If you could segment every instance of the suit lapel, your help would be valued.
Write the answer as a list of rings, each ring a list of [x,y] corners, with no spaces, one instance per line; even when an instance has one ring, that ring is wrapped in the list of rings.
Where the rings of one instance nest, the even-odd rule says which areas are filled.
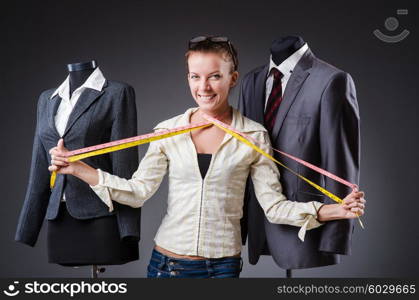
[[[68,120],[63,136],[65,136],[77,120],[90,106],[96,99],[104,93],[104,90],[100,91],[95,90],[90,88],[86,88],[82,93],[71,113]]]
[[[57,93],[52,99],[48,99],[48,122],[49,126],[54,133],[56,133],[57,136],[60,136],[56,128],[55,123],[55,116],[62,99]]]
[[[272,133],[272,142],[276,140],[278,136],[288,112],[295,100],[298,93],[309,75],[309,69],[311,68],[313,61],[313,56],[309,48],[304,55],[297,64],[289,80],[285,89],[283,99],[281,104],[278,110],[274,127]]]
[[[253,99],[250,104],[250,109],[249,111],[251,115],[251,119],[261,124],[265,123],[264,122],[264,115],[265,97],[266,85],[266,81],[269,65],[267,65],[257,74],[255,74],[255,78],[254,83],[255,87],[254,89],[255,93]]]

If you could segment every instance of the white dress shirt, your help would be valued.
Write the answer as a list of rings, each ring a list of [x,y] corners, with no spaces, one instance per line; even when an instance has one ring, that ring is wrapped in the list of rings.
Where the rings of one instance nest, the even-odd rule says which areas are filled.
[[[323,204],[315,201],[304,203],[286,200],[279,179],[280,174],[275,163],[230,135],[226,134],[219,148],[212,156],[206,177],[202,179],[198,163],[196,150],[189,132],[185,134],[151,142],[148,149],[137,170],[129,180],[113,175],[98,169],[99,181],[92,189],[112,211],[114,201],[134,207],[141,207],[158,189],[164,176],[168,172],[169,186],[167,211],[155,237],[156,244],[177,254],[201,256],[211,258],[217,258],[235,255],[241,252],[241,233],[240,220],[243,215],[243,206],[245,186],[248,175],[252,177],[256,196],[268,219],[272,223],[293,225],[301,227],[299,236],[303,241],[306,230],[322,226],[317,220],[317,212]],[[262,149],[273,156],[268,134],[263,126],[241,115],[239,111],[233,109],[233,116],[231,126],[263,143]],[[190,115],[199,108],[190,108],[183,114],[162,122],[156,126],[154,130],[169,129],[190,124]]]
[[[279,65],[276,65],[273,61],[271,55],[270,59],[270,63],[266,82],[265,99],[265,110],[266,108],[267,102],[272,89],[274,77],[270,72],[273,67],[280,71],[283,75],[282,79],[281,77],[282,95],[283,95],[288,81],[294,69],[298,62],[307,50],[308,46],[306,42],[304,45],[290,56]]]
[[[96,90],[101,91],[106,80],[98,66],[91,74],[83,84],[79,87],[70,95],[70,88],[69,75],[65,80],[54,92],[50,98],[52,102],[53,97],[58,94],[62,99],[54,118],[57,131],[62,138],[70,115],[77,102],[83,91],[87,88],[95,89]],[[63,194],[62,201],[65,201],[65,195]]]

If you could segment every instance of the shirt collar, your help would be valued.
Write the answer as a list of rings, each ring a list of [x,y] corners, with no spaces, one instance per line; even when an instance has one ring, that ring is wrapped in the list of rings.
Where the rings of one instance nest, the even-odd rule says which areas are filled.
[[[284,76],[290,75],[297,64],[298,62],[307,50],[308,49],[308,45],[306,42],[304,45],[290,56],[279,65],[276,65],[272,59],[272,54],[270,58],[269,71],[267,76],[269,77],[271,69],[274,68],[278,69]]]
[[[260,131],[266,131],[266,129],[262,126],[257,123],[250,120],[245,117],[237,110],[233,107],[232,121],[230,126],[243,133],[247,132]],[[170,122],[163,122],[158,125],[153,129],[173,129],[174,127],[185,126],[190,125],[189,121],[192,113],[199,109],[199,107],[192,107],[187,110],[177,121],[173,123],[169,121]]]
[[[98,66],[82,85],[76,89],[76,90],[84,88],[89,88],[94,89],[98,91],[101,91],[104,85],[106,80],[103,74],[99,68]],[[50,99],[51,99],[56,95],[58,94],[61,98],[69,100],[70,98],[70,91],[69,76],[67,76],[67,77],[63,83],[57,88],[51,96]]]

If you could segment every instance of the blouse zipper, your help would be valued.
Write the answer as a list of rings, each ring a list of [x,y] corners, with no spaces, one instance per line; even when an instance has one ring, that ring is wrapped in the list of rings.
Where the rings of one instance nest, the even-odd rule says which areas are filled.
[[[197,241],[196,254],[198,256],[200,234],[202,207],[204,184],[205,179],[206,178],[202,179],[201,191],[200,208],[199,216],[198,231]],[[209,174],[215,156],[222,147],[228,140],[232,138],[232,136],[226,132],[222,142],[221,143],[217,149],[212,155],[210,164],[205,177]],[[197,152],[194,144],[192,140],[191,132],[188,133],[189,142],[193,149],[195,154],[195,158],[197,156]],[[233,123],[234,119],[234,111],[233,113],[233,119],[231,123]],[[198,166],[198,171],[199,169],[199,165],[197,162]]]
[[[197,245],[196,252],[197,254],[195,255],[198,255],[199,241],[200,235],[201,219],[202,207],[203,191],[204,183],[204,179],[202,180],[201,191],[200,208],[199,217],[198,230]]]

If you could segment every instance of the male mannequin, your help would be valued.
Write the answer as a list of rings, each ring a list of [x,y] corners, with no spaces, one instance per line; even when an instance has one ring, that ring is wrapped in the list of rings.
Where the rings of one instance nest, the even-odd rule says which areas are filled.
[[[352,182],[358,184],[360,151],[359,136],[359,115],[354,84],[350,75],[316,58],[300,36],[289,36],[273,41],[271,48],[271,63],[257,68],[244,76],[241,86],[238,108],[246,116],[266,126],[266,112],[274,78],[269,69],[275,68],[280,71],[282,94],[273,122],[272,129],[268,129],[273,147],[312,163]],[[318,267],[340,263],[339,254],[349,255],[354,221],[346,220],[333,221],[308,232],[303,243],[297,238],[297,229],[291,226],[270,224],[266,219],[255,198],[252,184],[249,178],[245,195],[245,207],[247,218],[242,220],[244,239],[248,228],[249,262],[256,265],[260,255],[271,254],[278,266],[287,269],[287,277],[291,276],[291,269]],[[315,200],[330,203],[334,202],[280,166],[282,189],[289,200],[304,202]],[[301,165],[275,152],[274,156],[292,169],[341,197],[349,193],[348,188]]]
[[[121,205],[112,214],[88,185],[72,177],[58,174],[54,188],[50,191],[48,166],[51,158],[48,150],[55,146],[61,137],[66,147],[72,150],[137,135],[137,121],[134,89],[125,83],[106,80],[97,66],[96,60],[83,63],[68,64],[69,76],[58,89],[50,89],[41,94],[38,104],[37,126],[35,135],[29,184],[19,221],[15,239],[31,246],[35,245],[44,217],[48,219],[48,254],[49,262],[67,266],[121,264],[138,259],[138,244],[140,228],[140,210]],[[130,178],[138,165],[138,152],[137,147],[86,159],[86,161],[104,170],[108,170],[125,178]]]

